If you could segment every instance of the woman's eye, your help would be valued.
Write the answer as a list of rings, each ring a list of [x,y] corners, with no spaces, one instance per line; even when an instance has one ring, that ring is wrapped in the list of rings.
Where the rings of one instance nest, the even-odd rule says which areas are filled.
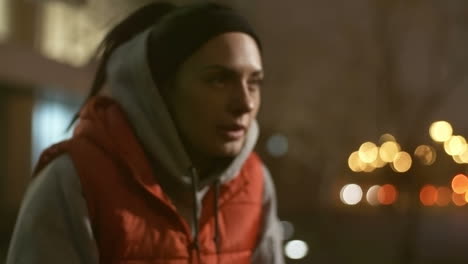
[[[208,81],[210,84],[219,86],[220,85],[224,85],[227,81],[227,80],[226,76],[218,75],[216,76],[210,77],[208,80]]]
[[[248,82],[250,86],[254,86],[256,88],[261,88],[261,87],[263,84],[263,79],[259,78],[254,79],[249,80],[249,82]]]

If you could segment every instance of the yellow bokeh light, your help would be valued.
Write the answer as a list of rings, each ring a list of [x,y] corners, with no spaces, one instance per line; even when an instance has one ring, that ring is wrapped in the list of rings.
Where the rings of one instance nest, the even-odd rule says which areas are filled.
[[[407,171],[411,168],[412,162],[411,156],[406,152],[402,151],[402,152],[397,153],[393,161],[392,168],[397,172],[398,172],[402,173]]]
[[[445,150],[447,154],[454,156],[455,155],[459,155],[463,153],[467,150],[467,146],[466,139],[462,136],[457,135],[455,136],[451,136],[448,140],[444,142],[444,150]]]
[[[365,166],[362,167],[362,171],[370,173],[369,172],[375,171],[374,170],[377,168],[372,165],[373,164],[367,163],[361,163]]]
[[[374,143],[370,142],[365,142],[360,146],[358,154],[360,159],[364,162],[367,163],[371,163],[375,161],[377,157],[379,151],[377,146]]]
[[[400,147],[397,142],[389,141],[382,144],[379,150],[379,155],[383,162],[392,162],[394,159],[396,155],[400,150]]]
[[[381,159],[380,155],[378,155],[375,161],[371,163],[372,166],[376,168],[380,168],[384,167],[387,163]]]
[[[433,140],[437,142],[444,142],[446,141],[452,136],[453,130],[452,126],[446,121],[439,121],[432,123],[429,130],[430,135]]]
[[[355,172],[360,172],[362,171],[362,167],[361,165],[362,161],[360,159],[357,151],[356,151],[352,153],[351,153],[348,159],[348,165],[351,170]]]
[[[466,150],[462,153],[459,155],[458,155],[460,159],[462,162],[463,163],[468,163],[468,147],[467,150]]]
[[[360,160],[360,163],[359,164],[362,172],[370,172],[374,170],[376,168],[373,168],[370,164],[366,163],[365,163]]]
[[[396,140],[394,136],[388,133],[385,134],[384,134],[380,137],[379,141],[381,144],[387,142],[391,141],[392,142],[396,142]]]
[[[462,164],[464,163],[460,156],[458,155],[453,155],[452,158],[457,164]]]
[[[426,145],[421,145],[417,147],[414,153],[414,154],[420,161],[423,165],[431,165],[435,162],[436,158],[436,153],[434,149],[430,146]]]

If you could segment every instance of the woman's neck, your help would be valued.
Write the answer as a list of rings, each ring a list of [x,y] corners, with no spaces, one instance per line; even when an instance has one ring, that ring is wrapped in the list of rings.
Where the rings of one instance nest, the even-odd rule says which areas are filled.
[[[198,174],[199,179],[201,180],[205,179],[217,171],[221,170],[221,169],[226,167],[229,163],[231,159],[230,158],[222,157],[203,157],[205,156],[199,154],[195,155],[192,151],[189,155],[191,159],[193,165],[196,169]]]

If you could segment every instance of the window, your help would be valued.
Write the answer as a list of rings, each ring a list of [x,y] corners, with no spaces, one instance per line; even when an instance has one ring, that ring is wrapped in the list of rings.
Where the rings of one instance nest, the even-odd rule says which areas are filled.
[[[42,151],[51,145],[70,137],[72,132],[70,128],[69,132],[66,129],[77,109],[75,105],[65,103],[63,100],[46,98],[37,100],[33,110],[32,127],[32,164],[36,163]]]
[[[9,0],[0,0],[0,41],[5,41],[3,40],[7,39],[9,32],[9,25],[10,27],[9,20]]]

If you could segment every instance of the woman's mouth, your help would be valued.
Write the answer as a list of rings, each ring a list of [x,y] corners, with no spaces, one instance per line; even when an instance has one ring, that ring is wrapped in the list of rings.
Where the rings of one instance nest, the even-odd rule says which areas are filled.
[[[232,124],[230,125],[226,125],[218,126],[218,130],[221,136],[227,140],[238,140],[244,137],[245,133],[246,133],[247,127],[243,125],[237,124]]]

